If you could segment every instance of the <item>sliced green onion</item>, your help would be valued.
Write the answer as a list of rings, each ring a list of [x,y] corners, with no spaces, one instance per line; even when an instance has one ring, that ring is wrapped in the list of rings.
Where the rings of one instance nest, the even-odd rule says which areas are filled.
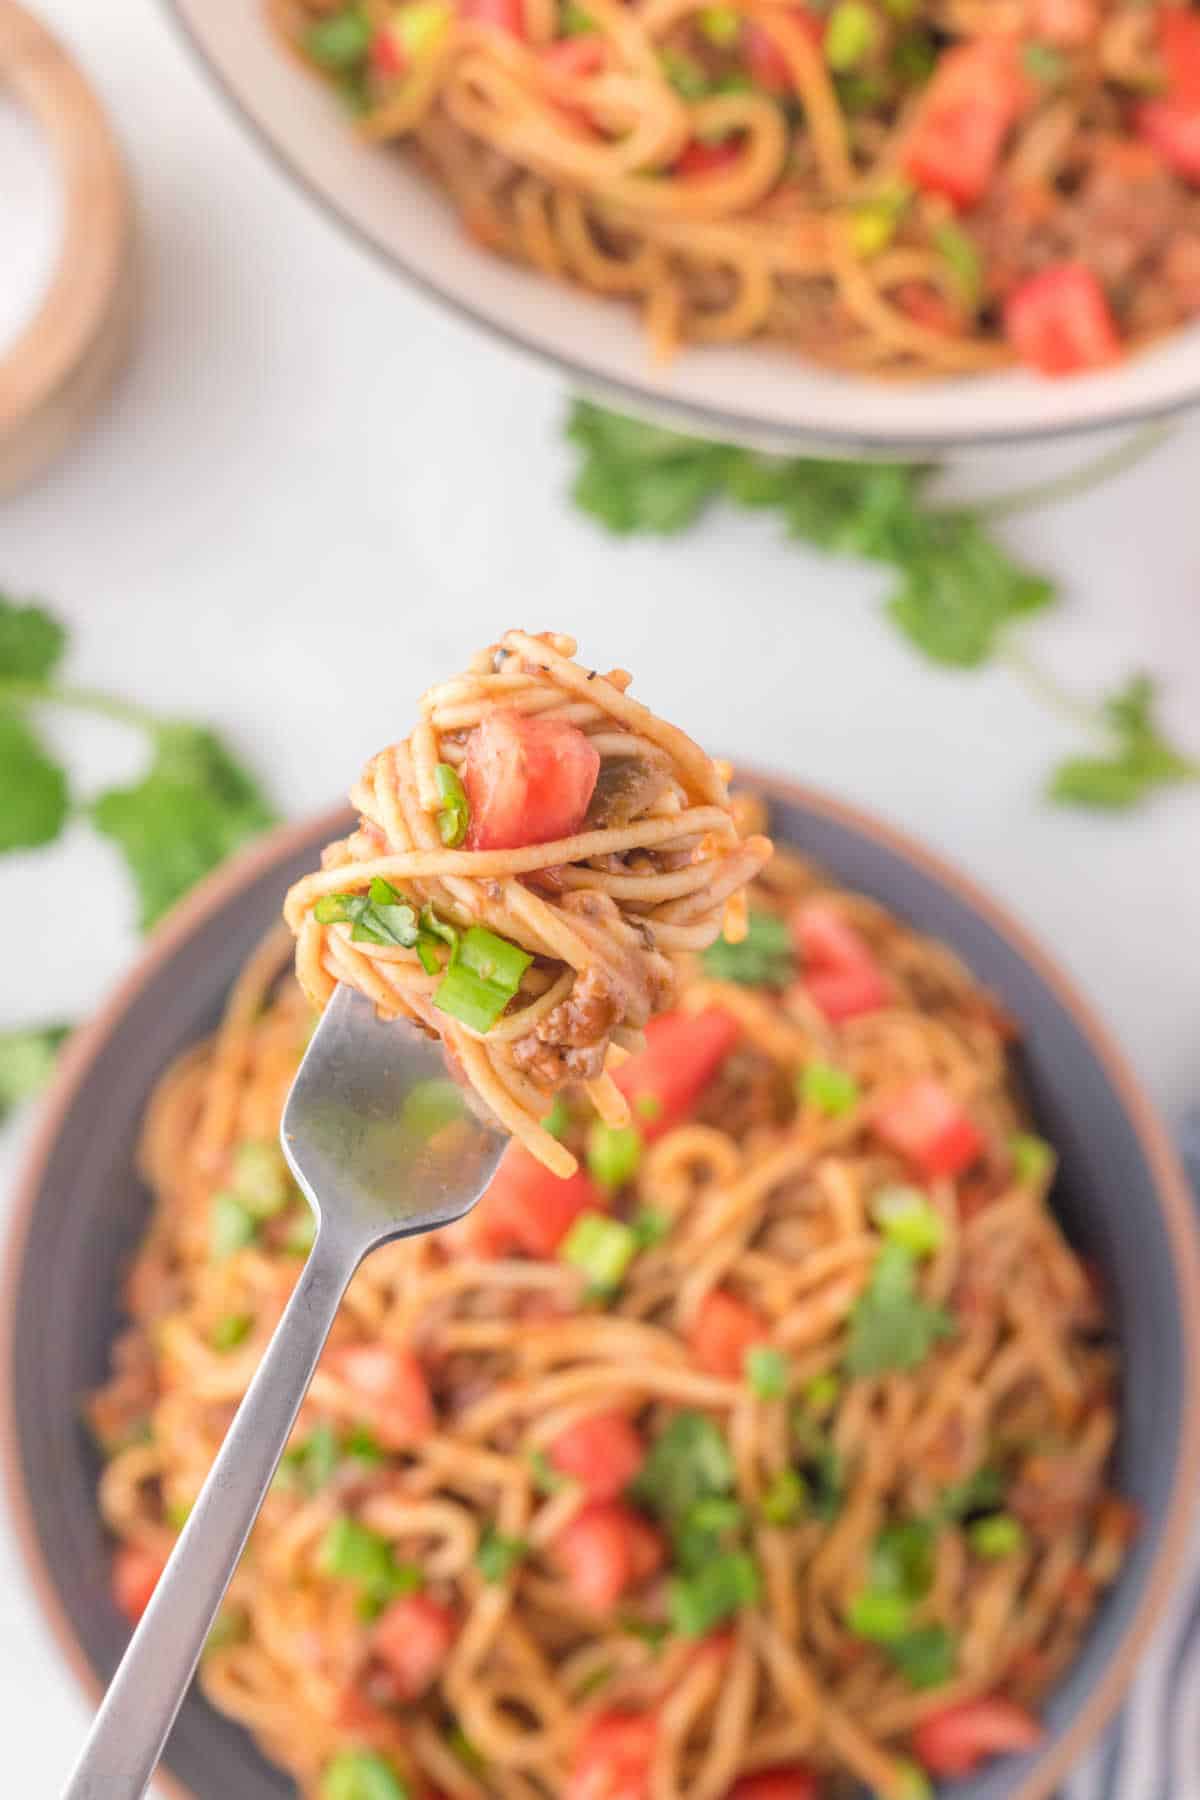
[[[894,1800],[936,1800],[935,1789],[926,1771],[910,1759],[902,1758],[894,1760],[894,1766],[900,1785],[894,1789]]]
[[[346,1515],[338,1515],[327,1528],[318,1552],[318,1562],[324,1573],[347,1581],[362,1590],[364,1599],[376,1610],[395,1596],[417,1592],[423,1585],[423,1573],[416,1564],[398,1562],[387,1539]]]
[[[659,51],[659,61],[664,77],[672,88],[685,100],[695,100],[705,97],[710,91],[709,77],[700,63],[693,58],[668,46]]]
[[[489,1530],[482,1536],[475,1555],[475,1564],[484,1580],[490,1584],[497,1584],[505,1580],[527,1554],[530,1547],[525,1539]]]
[[[377,877],[371,881],[367,894],[339,893],[324,896],[315,903],[313,913],[317,922],[323,924],[350,923],[352,940],[411,948],[418,943],[419,923],[416,909],[383,878]]]
[[[240,1608],[225,1606],[219,1611],[206,1639],[204,1649],[205,1655],[221,1651],[245,1640],[248,1635],[249,1625],[247,1615]]]
[[[790,1370],[788,1358],[782,1351],[765,1345],[756,1345],[747,1352],[745,1359],[745,1371],[750,1388],[760,1399],[777,1399],[786,1395]]]
[[[434,994],[434,1006],[482,1034],[490,1030],[518,989],[522,976],[533,960],[530,954],[483,927],[472,926],[461,936],[447,972]]]
[[[720,48],[729,48],[737,43],[741,33],[742,16],[736,8],[723,5],[706,6],[699,14],[700,29],[709,42]]]
[[[979,1519],[967,1527],[968,1543],[975,1554],[987,1560],[1006,1558],[1023,1550],[1027,1540],[1024,1528],[1019,1520],[1010,1514],[998,1513]]]
[[[452,1754],[472,1773],[481,1774],[486,1767],[486,1761],[459,1724],[455,1723],[446,1733],[446,1743]]]
[[[1008,1146],[1018,1181],[1025,1185],[1035,1185],[1044,1181],[1054,1166],[1054,1152],[1046,1141],[1032,1133],[1016,1133],[1009,1138]]]
[[[344,1449],[347,1455],[369,1466],[378,1466],[387,1461],[387,1453],[369,1430],[362,1426],[358,1426],[345,1438]]]
[[[338,1753],[327,1766],[321,1778],[318,1800],[410,1800],[410,1790],[384,1758],[375,1752],[364,1750],[350,1750]]]
[[[955,1671],[957,1652],[955,1642],[943,1624],[931,1623],[914,1628],[886,1647],[887,1653],[910,1685],[918,1690],[940,1687],[951,1679]]]
[[[364,12],[357,6],[352,6],[315,22],[305,33],[303,42],[306,53],[323,68],[339,72],[349,71],[366,57],[371,41],[371,25]]]
[[[456,928],[439,919],[431,906],[427,905],[421,909],[419,921],[421,927],[416,947],[424,972],[432,976],[441,972],[442,963],[437,952],[437,940],[446,943],[452,961],[457,947],[459,934]]]
[[[415,61],[426,57],[443,39],[452,21],[453,11],[447,0],[411,0],[391,14],[391,29],[409,58]],[[442,821],[444,813],[439,815],[439,830],[444,844],[452,848],[461,842],[467,828],[466,799],[455,771],[447,765],[438,765],[435,774],[443,802],[447,799],[442,783],[442,772],[445,768],[457,784],[462,797],[463,815],[461,837],[448,838]]]
[[[870,1203],[870,1213],[887,1241],[898,1245],[915,1257],[922,1258],[934,1254],[946,1240],[946,1222],[925,1193],[915,1187],[893,1184],[879,1190]]]
[[[672,1580],[668,1590],[668,1602],[672,1623],[676,1631],[687,1637],[702,1637],[724,1620],[757,1600],[760,1590],[758,1570],[746,1551],[732,1551],[719,1556],[693,1574]]]
[[[215,1321],[209,1333],[209,1341],[212,1348],[219,1353],[228,1353],[243,1343],[253,1327],[254,1316],[247,1313],[230,1313],[222,1316]]]
[[[872,1587],[860,1591],[850,1602],[846,1615],[847,1625],[854,1635],[872,1643],[888,1644],[902,1637],[909,1628],[911,1616],[911,1602],[901,1593]]]
[[[836,1404],[841,1390],[840,1378],[831,1370],[810,1378],[801,1389],[801,1397],[806,1407],[816,1415],[821,1416],[831,1411]]]
[[[630,1222],[640,1249],[651,1248],[661,1243],[669,1236],[672,1226],[672,1221],[670,1215],[660,1210],[652,1208],[640,1208]]]
[[[965,307],[973,312],[978,308],[982,294],[983,276],[982,258],[973,239],[956,224],[947,221],[938,226],[934,234],[935,245],[950,270],[958,296]]]
[[[963,1481],[949,1485],[943,1490],[937,1510],[941,1519],[960,1520],[975,1512],[997,1508],[1004,1497],[1005,1485],[1001,1471],[986,1467],[976,1471]]]
[[[554,1467],[546,1453],[539,1449],[534,1449],[527,1457],[534,1485],[538,1492],[547,1495],[560,1491],[567,1484],[567,1477]]]
[[[596,31],[596,25],[593,18],[577,0],[568,0],[562,10],[560,24],[561,35],[569,37],[589,35]]]
[[[542,1129],[560,1141],[564,1138],[571,1125],[571,1113],[563,1095],[559,1094],[555,1097],[551,1110],[541,1122]]]
[[[302,1442],[285,1450],[272,1485],[285,1491],[298,1491],[310,1497],[320,1491],[336,1472],[340,1459],[338,1441],[332,1427],[327,1424],[320,1424],[312,1430]]]
[[[871,8],[861,0],[838,0],[830,14],[823,41],[825,58],[830,68],[839,74],[851,71],[870,54],[878,39],[878,25]]]
[[[612,1127],[595,1120],[588,1132],[586,1158],[589,1173],[603,1187],[611,1191],[619,1189],[632,1179],[640,1163],[643,1148],[640,1134],[632,1127]]]
[[[209,1250],[211,1259],[215,1261],[225,1260],[253,1241],[257,1232],[257,1221],[236,1195],[227,1190],[214,1195],[210,1205],[209,1230]]]
[[[564,1260],[584,1273],[593,1287],[609,1293],[619,1286],[638,1248],[637,1236],[630,1226],[598,1212],[586,1211],[576,1219],[561,1246],[559,1254]]]
[[[1045,43],[1031,42],[1024,45],[1021,52],[1023,65],[1026,72],[1038,81],[1048,86],[1056,85],[1062,81],[1069,65],[1066,58],[1057,48]]]
[[[891,243],[897,228],[897,216],[891,208],[877,201],[859,203],[851,210],[849,222],[850,241],[855,254],[863,260],[868,260],[883,251]]]
[[[435,768],[435,779],[442,807],[437,816],[439,834],[444,845],[450,848],[459,847],[466,837],[469,825],[469,807],[465,788],[456,770],[450,764],[440,763]],[[423,4],[434,4],[443,16],[445,23],[449,23],[449,10],[441,0],[423,0]]]
[[[827,1116],[834,1117],[841,1116],[853,1110],[859,1099],[860,1091],[857,1083],[849,1073],[833,1065],[822,1062],[811,1062],[803,1070],[799,1078],[802,1095],[805,1101]]]
[[[778,1527],[786,1527],[794,1524],[802,1518],[808,1507],[808,1489],[803,1477],[795,1470],[788,1468],[777,1473],[762,1495],[760,1510],[767,1522]]]
[[[296,1209],[283,1242],[283,1247],[290,1255],[307,1256],[315,1242],[317,1231],[317,1222],[316,1215],[308,1205],[302,1202]]]
[[[795,976],[795,952],[791,932],[786,920],[776,914],[752,908],[748,915],[746,936],[737,943],[730,943],[722,937],[701,954],[701,961],[705,974],[716,980],[757,987],[784,988]]]
[[[292,1192],[287,1166],[278,1144],[268,1141],[244,1141],[235,1151],[233,1169],[233,1187],[238,1199],[258,1219],[273,1217],[286,1207]]]
[[[660,1096],[651,1092],[647,1092],[638,1096],[634,1103],[633,1111],[642,1119],[649,1123],[659,1119],[662,1115],[664,1103]]]

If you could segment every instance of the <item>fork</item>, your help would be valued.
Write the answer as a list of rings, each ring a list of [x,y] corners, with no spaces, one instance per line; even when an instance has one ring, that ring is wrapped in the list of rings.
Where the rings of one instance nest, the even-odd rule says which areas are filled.
[[[471,1209],[489,1182],[508,1139],[476,1116],[461,1088],[448,1078],[440,1045],[404,1021],[380,1021],[367,999],[340,984],[318,1024],[287,1098],[280,1132],[284,1154],[317,1219],[317,1235],[301,1275],[143,1616],[115,1673],[62,1800],[138,1800],[148,1786],[212,1625],[286,1444],[346,1289],[364,1257],[384,1243],[449,1225]]]

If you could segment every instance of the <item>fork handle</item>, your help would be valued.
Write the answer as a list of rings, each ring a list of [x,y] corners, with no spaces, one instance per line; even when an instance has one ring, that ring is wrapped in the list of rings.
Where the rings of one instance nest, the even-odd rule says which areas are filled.
[[[228,1585],[284,1449],[343,1296],[362,1257],[362,1245],[323,1222],[302,1273],[176,1545],[98,1711],[82,1753],[63,1792],[63,1800],[139,1800],[149,1784]]]

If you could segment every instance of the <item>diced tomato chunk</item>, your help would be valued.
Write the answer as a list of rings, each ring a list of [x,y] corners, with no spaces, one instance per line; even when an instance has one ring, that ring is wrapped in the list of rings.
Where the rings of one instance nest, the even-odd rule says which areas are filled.
[[[134,1544],[121,1544],[115,1552],[112,1568],[112,1591],[114,1600],[119,1610],[132,1625],[137,1625],[146,1609],[165,1566],[165,1561],[153,1552]]]
[[[612,1501],[587,1504],[555,1537],[552,1548],[578,1601],[598,1613],[609,1613],[624,1593],[657,1571],[665,1557],[665,1545],[653,1526],[624,1502]]]
[[[572,1765],[563,1800],[648,1800],[651,1765],[657,1737],[657,1723],[652,1715],[613,1711],[598,1715],[583,1729],[575,1748]]]
[[[803,1765],[795,1764],[759,1771],[739,1778],[729,1791],[728,1800],[820,1800],[820,1788],[816,1776]]]
[[[890,999],[890,988],[866,939],[827,902],[816,900],[801,905],[791,917],[792,934],[801,958],[802,972],[800,987],[831,1023],[881,1008]]]
[[[650,1020],[646,1028],[646,1047],[615,1071],[615,1082],[630,1104],[635,1125],[648,1142],[683,1122],[738,1041],[742,1030],[734,1016],[718,1007],[694,1014],[666,1013]]]
[[[740,153],[740,139],[734,135],[715,143],[707,143],[699,139],[692,139],[674,164],[674,172],[685,179],[717,173],[736,162]]]
[[[951,304],[937,287],[927,281],[909,281],[902,284],[896,292],[896,303],[902,312],[915,323],[946,336],[962,336],[964,322],[962,313]]]
[[[1200,17],[1194,9],[1170,5],[1160,5],[1157,14],[1159,40],[1167,74],[1167,90],[1170,97],[1186,106],[1200,109]]]
[[[467,847],[476,850],[504,849],[544,843],[574,835],[584,823],[599,771],[600,755],[582,732],[568,722],[499,710],[485,717],[469,736],[462,774],[470,811]]]
[[[426,1693],[441,1673],[457,1634],[458,1622],[455,1612],[423,1593],[398,1598],[390,1603],[374,1625],[370,1641],[371,1652],[384,1666],[394,1690],[395,1700],[405,1702],[416,1700]]]
[[[1138,132],[1174,171],[1189,182],[1200,183],[1200,107],[1178,102],[1168,97],[1147,102],[1138,108],[1136,122]]]
[[[489,25],[523,39],[528,38],[523,0],[459,0],[460,15],[466,20]]]
[[[395,80],[404,74],[409,65],[409,58],[399,34],[383,26],[372,35],[368,52],[368,62],[371,72],[383,80]]]
[[[450,1228],[456,1243],[483,1257],[503,1256],[516,1251],[537,1259],[553,1257],[573,1224],[583,1211],[606,1211],[605,1196],[583,1170],[566,1179],[559,1178],[518,1145],[513,1145],[504,1153],[494,1178],[475,1208],[460,1225]]]
[[[559,1434],[550,1445],[549,1459],[557,1470],[580,1481],[593,1501],[614,1500],[636,1475],[644,1460],[644,1446],[638,1433],[626,1414],[609,1411],[582,1418]]]
[[[561,39],[546,46],[540,53],[540,62],[550,73],[572,79],[587,78],[600,72],[607,65],[608,55],[606,40],[598,33],[590,33],[578,37]]]
[[[991,183],[1006,138],[1026,104],[1029,90],[1021,69],[1019,45],[1012,38],[993,37],[964,44],[943,54],[919,103],[916,117],[902,154],[903,169],[920,188],[944,194],[961,208],[970,208],[982,198]]]
[[[402,1449],[427,1436],[435,1424],[435,1414],[424,1370],[413,1353],[397,1345],[381,1343],[353,1346],[338,1346],[327,1353],[326,1368],[346,1383],[362,1401],[364,1418],[385,1448]]]
[[[1058,264],[1020,282],[1007,296],[1004,306],[1004,321],[1007,338],[1019,357],[1046,375],[1066,375],[1104,366],[1120,358],[1122,343],[1106,296],[1096,275],[1083,264]]]
[[[876,1133],[886,1145],[907,1159],[919,1173],[928,1178],[959,1175],[975,1162],[985,1147],[984,1135],[950,1092],[936,1077],[921,1076],[886,1095],[872,1108],[872,1122]]]
[[[704,1371],[719,1377],[738,1380],[743,1376],[746,1354],[768,1336],[767,1326],[758,1313],[746,1303],[719,1288],[707,1294],[698,1309],[688,1332],[688,1343],[697,1364]]]
[[[917,1757],[932,1775],[954,1778],[970,1774],[985,1760],[994,1755],[1027,1750],[1035,1746],[1043,1735],[1041,1725],[1027,1710],[999,1696],[963,1702],[928,1716],[914,1729],[913,1742]]]

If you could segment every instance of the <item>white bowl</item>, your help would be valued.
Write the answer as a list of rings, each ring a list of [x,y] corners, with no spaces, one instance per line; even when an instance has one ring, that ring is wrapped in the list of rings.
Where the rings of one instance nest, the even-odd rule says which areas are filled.
[[[619,302],[600,300],[489,255],[469,241],[441,193],[397,150],[358,142],[328,90],[281,50],[265,19],[261,0],[168,0],[169,7],[235,107],[301,186],[335,218],[418,287],[513,347],[556,365],[575,387],[619,408],[650,414],[702,435],[789,450],[824,448],[843,452],[902,456],[1074,436],[1163,416],[1200,402],[1200,324],[1180,332],[1152,351],[1095,374],[1053,382],[1022,371],[918,383],[891,383],[824,370],[784,347],[763,345],[685,350],[666,367],[654,365],[633,310]]]

